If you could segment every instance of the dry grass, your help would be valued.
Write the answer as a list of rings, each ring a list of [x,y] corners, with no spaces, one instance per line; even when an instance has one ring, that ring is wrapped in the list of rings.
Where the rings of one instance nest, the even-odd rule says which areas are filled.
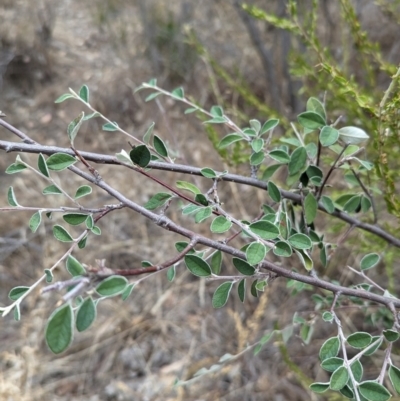
[[[248,352],[216,373],[208,375],[186,387],[172,387],[175,380],[190,380],[199,368],[212,366],[226,353],[237,354],[247,346],[259,340],[265,331],[290,325],[295,310],[305,318],[313,319],[313,307],[307,297],[291,297],[283,281],[278,281],[258,299],[249,298],[243,305],[234,294],[224,309],[212,310],[211,297],[218,283],[204,283],[193,277],[181,267],[174,282],[170,284],[162,273],[140,283],[126,303],[116,298],[101,303],[95,324],[88,332],[76,335],[72,347],[63,355],[55,357],[47,350],[43,339],[46,320],[60,298],[59,294],[32,294],[23,305],[21,322],[15,322],[9,317],[3,320],[0,332],[0,399],[9,401],[56,400],[252,400],[291,400],[318,399],[305,390],[305,383],[282,361],[278,340],[269,344],[255,357]],[[172,144],[189,163],[223,169],[216,152],[211,150],[202,126],[192,118],[183,118],[180,107],[171,101],[162,101],[162,108],[144,103],[141,96],[133,93],[134,88],[157,73],[162,84],[168,86],[184,81],[188,91],[207,105],[215,96],[209,89],[207,71],[202,62],[182,44],[179,21],[188,12],[189,22],[214,54],[224,53],[222,63],[230,67],[240,60],[240,71],[255,83],[260,66],[246,35],[237,35],[239,20],[232,8],[226,3],[203,2],[201,7],[171,0],[167,9],[162,1],[93,0],[89,2],[70,0],[55,4],[44,0],[37,6],[23,0],[2,3],[0,14],[6,17],[0,28],[0,40],[18,56],[11,64],[5,76],[0,109],[6,112],[9,121],[39,142],[67,146],[66,126],[80,111],[80,105],[70,102],[55,106],[53,101],[69,87],[78,88],[83,82],[90,86],[94,106],[128,130],[142,135],[151,122],[155,120],[157,133]],[[103,234],[100,238],[90,238],[87,248],[75,254],[81,262],[91,264],[97,259],[106,257],[108,265],[122,268],[135,267],[144,259],[159,263],[174,255],[173,243],[181,239],[156,227],[129,211],[119,211],[107,216],[100,224]],[[51,237],[51,224],[47,223],[34,235],[27,228],[29,214],[23,213],[1,214],[0,235],[0,302],[7,303],[6,295],[11,287],[32,283],[67,249]],[[39,194],[45,184],[30,173],[9,177],[0,172],[2,194],[0,207],[5,205],[5,188],[12,184],[21,204],[58,206],[58,199],[44,198]],[[110,166],[98,166],[100,174],[117,189],[141,204],[159,189],[135,175]],[[253,218],[265,194],[225,183],[221,191],[226,208],[238,217]],[[81,131],[77,148],[111,154],[129,147],[124,137],[100,131],[99,123],[91,122]],[[287,345],[295,363],[306,376],[325,380],[314,355],[324,338],[326,328],[321,326],[312,346],[304,347],[300,339],[294,335]],[[169,33],[177,41],[176,46],[162,47],[158,25],[170,21],[176,24]],[[88,200],[90,205],[108,204],[112,199],[96,190]],[[13,162],[15,155],[1,154],[0,171]],[[64,175],[70,189],[82,184],[78,178]],[[165,182],[183,178],[170,174],[156,172]],[[191,58],[189,70],[177,53]],[[196,184],[206,189],[206,183],[197,177]],[[233,272],[231,266],[225,260],[224,271]],[[61,268],[57,273],[57,279],[67,276]],[[45,38],[46,26],[51,32],[51,40]],[[2,138],[16,139],[2,130]],[[36,157],[23,155],[24,159],[34,161]],[[177,213],[171,217],[183,221]]]

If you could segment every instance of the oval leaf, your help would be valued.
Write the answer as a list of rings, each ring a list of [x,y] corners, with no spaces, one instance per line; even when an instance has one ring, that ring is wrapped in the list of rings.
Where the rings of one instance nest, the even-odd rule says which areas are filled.
[[[207,277],[211,275],[211,269],[207,262],[205,261],[201,258],[195,255],[186,255],[184,258],[185,263],[189,271],[196,276],[201,277]]]
[[[322,146],[325,147],[330,146],[336,143],[339,137],[339,131],[336,129],[332,127],[328,126],[324,126],[321,130],[320,132],[319,139]]]
[[[151,154],[149,150],[146,145],[141,145],[134,147],[130,152],[130,158],[134,164],[136,164],[143,168],[147,166],[150,163],[151,159]]]
[[[305,148],[303,147],[299,147],[293,151],[290,161],[288,165],[289,173],[291,176],[296,174],[302,170],[305,166],[307,159],[307,152]]]
[[[163,157],[168,157],[168,151],[166,146],[162,139],[156,135],[154,135],[153,139],[153,143],[154,147],[157,152],[157,153]]]
[[[318,205],[317,201],[311,192],[309,192],[305,198],[304,201],[304,211],[306,223],[309,225],[312,224],[317,214]]]
[[[312,243],[309,237],[304,234],[296,233],[298,234],[294,234],[288,238],[288,240],[291,246],[298,249],[308,249],[312,247]]]
[[[369,135],[363,130],[357,127],[347,126],[349,127],[344,127],[339,129],[339,131],[340,139],[346,144],[356,145],[361,143],[369,139]]]
[[[164,205],[172,196],[171,194],[160,192],[151,197],[147,203],[143,206],[148,210],[153,210]]]
[[[76,327],[78,332],[82,332],[88,328],[94,321],[96,317],[96,307],[95,303],[90,296],[84,300],[79,307],[76,318]]]
[[[247,247],[246,252],[246,256],[247,260],[251,265],[255,265],[259,263],[264,260],[265,257],[267,252],[267,249],[265,245],[261,243],[257,242],[253,242]]]
[[[361,270],[366,270],[371,268],[377,265],[380,260],[380,256],[376,253],[371,253],[366,255],[362,258],[362,259],[360,263]]]
[[[74,277],[76,276],[80,276],[86,274],[86,270],[85,269],[79,261],[71,255],[69,255],[66,262],[66,268],[69,273]]]
[[[227,231],[231,228],[232,224],[230,220],[223,216],[217,216],[213,221],[210,228],[213,233],[223,233]]]
[[[277,227],[269,221],[262,220],[251,224],[249,227],[250,230],[261,238],[267,240],[274,239],[279,236],[280,233],[278,227]]]
[[[96,292],[100,295],[106,297],[114,296],[122,293],[128,284],[128,280],[122,276],[112,276],[103,280],[96,288]]]
[[[53,234],[56,239],[62,242],[72,242],[73,240],[73,239],[66,229],[59,225],[55,225],[53,228]]]
[[[77,162],[76,158],[68,154],[62,153],[56,153],[52,155],[46,160],[46,164],[49,170],[60,171],[65,169]]]
[[[71,225],[78,225],[86,221],[86,220],[88,216],[87,214],[77,213],[67,213],[69,214],[64,214],[63,217],[64,221]]]
[[[308,111],[302,113],[298,115],[298,120],[300,124],[304,127],[308,129],[314,130],[326,125],[326,122],[324,117],[317,113],[313,111]]]
[[[72,308],[70,303],[63,305],[54,311],[50,317],[47,324],[45,334],[46,342],[51,351],[55,354],[58,354],[64,351],[71,344],[73,337],[73,313]]]
[[[227,302],[230,293],[234,283],[233,281],[231,282],[226,282],[220,285],[216,290],[213,295],[212,302],[213,307],[216,308],[220,308],[224,306]]]
[[[255,273],[255,268],[248,263],[244,260],[239,258],[235,258],[235,256],[232,260],[235,267],[240,273],[244,275],[251,276]]]
[[[268,193],[272,200],[276,202],[280,202],[281,198],[281,194],[279,188],[271,181],[269,181],[267,187]]]
[[[390,399],[391,395],[387,389],[382,385],[374,381],[366,381],[361,383],[360,383],[358,389],[359,387],[360,394],[368,400],[375,401],[386,401]]]
[[[18,299],[25,293],[30,289],[30,287],[22,286],[17,286],[10,290],[8,296],[11,300],[15,301]]]

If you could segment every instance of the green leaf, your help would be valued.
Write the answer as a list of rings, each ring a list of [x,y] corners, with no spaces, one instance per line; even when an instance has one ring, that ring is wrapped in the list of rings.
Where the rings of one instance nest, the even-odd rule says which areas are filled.
[[[178,181],[176,182],[176,186],[178,189],[182,189],[187,190],[195,194],[201,194],[201,192],[199,188],[193,184],[189,182],[183,181]]]
[[[312,224],[317,215],[318,205],[317,201],[311,192],[310,191],[304,199],[304,211],[306,223],[308,225]]]
[[[168,200],[172,198],[172,195],[167,193],[160,192],[151,197],[147,203],[143,206],[148,210],[154,210],[164,205]]]
[[[151,136],[153,132],[155,124],[154,121],[149,127],[143,137],[143,142],[147,144],[150,142]]]
[[[209,205],[209,201],[207,199],[205,195],[201,194],[196,194],[195,197],[195,201],[199,203],[204,206],[208,206]]]
[[[159,92],[154,92],[150,94],[145,98],[145,102],[148,102],[154,99],[163,93]]]
[[[254,119],[253,119],[249,121],[250,126],[255,130],[256,134],[258,134],[259,133],[261,128],[261,124],[258,120]]]
[[[400,394],[400,369],[395,366],[391,364],[388,371],[390,380],[392,384],[392,385],[397,393],[398,394]]]
[[[254,275],[256,269],[244,260],[239,258],[235,258],[235,256],[232,260],[235,267],[240,273],[247,276],[251,276]]]
[[[125,289],[128,284],[128,281],[124,276],[114,276],[108,277],[101,282],[95,289],[97,293],[101,296],[105,297],[109,297],[117,295],[122,293]]]
[[[238,288],[238,295],[241,302],[243,303],[245,299],[246,289],[246,279],[242,279],[239,283]]]
[[[274,128],[279,124],[279,120],[277,119],[271,119],[267,121],[263,124],[263,125],[261,129],[259,134],[260,136],[266,133]]]
[[[72,145],[74,142],[74,140],[84,120],[85,115],[84,112],[82,112],[68,125],[67,130],[68,136],[71,143]]]
[[[92,193],[92,188],[88,185],[81,185],[77,190],[75,194],[74,199],[78,199],[82,197]]]
[[[151,154],[147,146],[145,145],[141,145],[134,147],[130,152],[130,157],[133,163],[138,165],[143,168],[147,166],[150,163],[151,159]]]
[[[200,223],[204,221],[209,217],[211,216],[212,212],[212,208],[210,207],[204,207],[197,212],[195,216],[195,221],[196,223]]]
[[[252,295],[257,298],[258,297],[258,293],[256,287],[258,280],[254,280],[251,286],[251,290],[250,290]]]
[[[76,327],[78,332],[82,332],[89,328],[96,318],[97,313],[96,309],[96,305],[92,298],[89,296],[81,303],[77,312],[76,321]]]
[[[47,168],[46,160],[42,154],[40,153],[39,152],[38,163],[38,168],[41,173],[46,177],[50,177],[49,171]]]
[[[314,130],[326,125],[326,121],[324,117],[317,113],[312,111],[309,111],[299,114],[297,118],[299,123],[304,127],[311,130]]]
[[[267,249],[265,245],[259,242],[253,242],[247,247],[246,252],[246,256],[247,260],[250,264],[251,265],[256,265],[262,261],[263,261],[266,255],[267,251]]]
[[[37,212],[33,214],[29,221],[29,227],[33,233],[35,233],[40,225],[41,223],[41,211],[37,211]]]
[[[261,220],[254,223],[250,224],[249,228],[250,230],[261,238],[265,240],[269,240],[274,239],[279,236],[279,229],[275,225],[268,221],[262,220]]]
[[[270,157],[274,160],[278,161],[280,163],[285,164],[289,163],[291,159],[288,153],[283,150],[279,149],[275,149],[277,150],[273,150],[268,153],[269,157]]]
[[[362,378],[363,374],[363,367],[360,361],[358,359],[351,364],[351,368],[354,378],[355,376],[356,381],[360,382]]]
[[[89,120],[96,117],[100,117],[101,116],[100,113],[96,112],[94,112],[88,115],[85,115],[83,119],[85,121]]]
[[[372,205],[371,200],[367,197],[363,195],[361,199],[361,210],[364,214],[365,213],[370,209]]]
[[[382,385],[374,381],[365,381],[360,383],[358,388],[361,395],[369,401],[386,401],[390,399],[391,395],[389,391]]]
[[[366,347],[371,344],[372,340],[372,336],[368,333],[364,332],[358,332],[351,334],[347,339],[347,343],[354,348],[358,349],[362,349]]]
[[[339,129],[339,132],[340,138],[345,144],[356,145],[357,145],[369,139],[369,135],[363,130],[357,127],[354,127],[350,126],[348,127],[344,127]]]
[[[282,165],[280,164],[275,164],[268,167],[267,167],[262,176],[261,180],[264,181],[268,181],[272,176]]]
[[[8,188],[7,198],[8,204],[13,207],[18,207],[19,205],[16,199],[14,191],[12,186]]]
[[[222,107],[221,106],[213,105],[210,110],[210,114],[214,117],[222,117],[224,116],[224,112]]]
[[[71,304],[67,303],[58,308],[53,312],[48,321],[45,332],[46,343],[50,349],[54,354],[58,354],[62,352],[68,348],[72,341],[73,337],[73,313]]]
[[[224,306],[227,302],[230,293],[234,283],[233,281],[229,282],[226,282],[220,285],[213,294],[212,301],[213,308],[220,308]]]
[[[275,248],[273,249],[273,253],[278,256],[285,257],[290,257],[292,254],[292,249],[290,245],[287,242],[283,241],[277,241],[275,244]]]
[[[78,225],[86,221],[86,220],[88,216],[87,214],[77,213],[66,213],[68,214],[64,214],[63,217],[64,221],[71,225]]]
[[[58,194],[56,195],[62,194],[62,191],[55,185],[51,185],[43,189],[42,193],[43,195],[54,194]]]
[[[372,340],[372,344],[373,343],[375,344],[370,347],[369,347],[368,351],[364,352],[365,357],[366,356],[369,356],[376,352],[382,344],[383,340],[382,336],[373,336]]]
[[[24,286],[19,286],[12,288],[9,293],[8,296],[12,301],[16,301],[17,300],[30,289],[30,287]]]
[[[189,271],[194,275],[200,277],[209,277],[211,274],[211,269],[207,262],[201,258],[195,255],[187,255],[184,257],[184,261]]]
[[[332,322],[334,317],[333,318],[333,314],[331,312],[325,311],[322,315],[323,320],[327,322]]]
[[[160,156],[164,157],[168,157],[168,151],[166,146],[162,139],[159,136],[155,135],[154,135],[153,140],[153,144],[155,149]]]
[[[46,160],[46,162],[48,169],[56,171],[61,171],[76,163],[77,159],[74,157],[68,154],[62,153],[56,153],[52,155]]]
[[[196,205],[192,204],[189,204],[182,208],[182,214],[185,215],[189,215],[197,212],[203,207],[201,206]]]
[[[303,170],[306,164],[307,158],[307,152],[305,148],[303,147],[299,147],[293,151],[290,161],[288,165],[289,173],[290,176],[292,176],[299,172]]]
[[[252,148],[255,153],[261,152],[264,146],[264,140],[261,138],[255,138],[251,143]]]
[[[61,103],[68,99],[73,98],[75,97],[71,94],[67,93],[62,95],[58,98],[57,99],[56,101],[55,99],[55,103]]]
[[[344,366],[340,366],[332,375],[330,381],[330,388],[337,391],[343,388],[347,383],[349,379],[349,374],[347,368]]]
[[[281,194],[279,188],[271,181],[269,181],[267,185],[267,187],[268,193],[271,199],[276,202],[280,202],[281,200]]]
[[[332,358],[325,359],[321,364],[321,367],[325,370],[329,372],[333,372],[337,370],[338,368],[343,366],[344,361],[343,358],[336,357],[332,357]]]
[[[10,165],[5,171],[6,174],[13,174],[18,173],[26,169],[28,167],[24,164],[20,163],[14,163]]]
[[[308,249],[312,247],[312,242],[309,237],[304,234],[296,233],[298,234],[294,234],[288,238],[288,241],[292,247],[299,249]]]
[[[329,214],[333,213],[335,209],[333,201],[327,196],[322,196],[321,199],[321,201],[324,207]]]
[[[313,383],[309,386],[312,391],[316,393],[323,393],[329,389],[329,383],[325,383],[315,382],[317,383]]]
[[[306,110],[314,112],[318,114],[324,119],[326,119],[326,113],[324,105],[316,98],[314,97],[310,97],[307,101]]]
[[[336,143],[339,137],[339,131],[336,129],[332,127],[328,126],[325,126],[321,129],[319,137],[320,142],[323,147],[327,147],[332,145]]]
[[[87,85],[82,85],[79,92],[79,96],[84,102],[88,103],[89,101],[89,89]]]
[[[232,133],[233,134],[229,134],[222,139],[218,145],[218,148],[221,149],[225,148],[232,144],[233,143],[244,139],[243,136],[238,134]]]
[[[59,225],[55,225],[53,228],[53,234],[56,239],[62,242],[73,242],[73,238],[71,236],[68,232],[68,231],[63,228],[63,227]]]
[[[81,276],[86,274],[86,270],[85,269],[82,265],[76,258],[71,255],[69,255],[66,262],[66,268],[69,273],[74,277],[77,276]]]
[[[360,207],[361,200],[361,196],[360,195],[356,195],[356,196],[351,197],[345,204],[343,207],[343,211],[350,213],[357,212]]]
[[[98,226],[94,226],[91,228],[91,232],[96,235],[101,235],[101,230]]]
[[[383,334],[386,340],[390,342],[394,342],[398,340],[400,336],[400,335],[397,331],[390,329],[383,331]]]
[[[184,97],[184,89],[181,87],[179,87],[175,89],[171,92],[172,97],[180,99],[183,99]]]
[[[53,275],[51,271],[52,270],[46,269],[44,271],[46,278],[46,282],[48,283],[52,282],[53,278]]]
[[[366,270],[372,268],[378,264],[380,260],[380,255],[379,255],[376,253],[372,253],[365,255],[362,259],[360,263],[361,270]]]
[[[311,257],[305,251],[301,249],[294,249],[294,250],[296,254],[307,271],[308,271],[312,270],[313,266],[313,261]]]
[[[253,153],[250,157],[250,163],[252,166],[256,166],[261,164],[264,161],[265,155],[263,151],[259,151],[261,152]]]
[[[213,169],[209,168],[203,168],[202,170],[201,168],[201,173],[204,177],[209,178],[216,178],[217,176],[216,172]]]
[[[78,243],[78,248],[80,249],[84,249],[86,245],[88,236],[86,235],[85,234],[84,238],[81,239]]]
[[[331,337],[323,343],[320,350],[319,355],[321,361],[324,361],[329,358],[336,357],[339,351],[340,346],[340,342],[338,338],[339,337]]]
[[[184,114],[189,114],[194,112],[200,109],[197,107],[190,107],[192,108],[187,108],[184,112]]]
[[[213,274],[218,275],[219,275],[221,270],[222,264],[222,252],[218,250],[214,252],[211,258],[211,269]]]
[[[122,292],[121,297],[124,302],[129,296],[130,296],[132,292],[134,287],[135,287],[135,283],[130,283],[132,284],[127,285],[124,291]]]
[[[176,273],[176,269],[175,265],[171,266],[167,271],[167,278],[169,282],[172,282],[174,280]]]
[[[210,228],[213,233],[223,233],[227,231],[231,228],[232,224],[230,220],[223,216],[217,216],[213,221],[210,227]]]

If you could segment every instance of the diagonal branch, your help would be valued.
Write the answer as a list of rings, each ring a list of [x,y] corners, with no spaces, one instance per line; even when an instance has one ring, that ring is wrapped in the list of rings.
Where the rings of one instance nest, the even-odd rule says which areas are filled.
[[[32,144],[4,141],[0,140],[0,149],[10,152],[18,152],[51,155],[58,152],[65,153],[75,157],[75,154],[72,149],[53,146],[47,146],[36,144],[33,140]],[[400,240],[376,224],[369,224],[336,209],[331,215],[353,226],[375,235],[383,239],[390,244],[400,248]],[[148,166],[154,169],[159,170],[202,176],[201,169],[196,167],[177,164],[172,164],[161,162],[151,162]],[[90,152],[80,151],[80,153],[86,160],[101,164],[110,164],[123,166],[138,171],[135,167],[122,163],[114,156]],[[218,179],[222,180],[255,187],[267,191],[268,187],[268,183],[254,178],[233,174],[226,174]],[[301,204],[301,195],[280,188],[281,196],[295,203]],[[318,202],[318,209],[326,213],[328,213],[321,202]],[[5,120],[0,119],[0,124],[7,128],[9,124],[5,125]]]

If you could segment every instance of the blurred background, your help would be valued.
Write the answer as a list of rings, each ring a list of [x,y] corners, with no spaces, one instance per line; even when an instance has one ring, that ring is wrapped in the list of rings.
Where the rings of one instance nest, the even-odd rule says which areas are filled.
[[[186,94],[207,109],[219,103],[236,123],[244,126],[252,117],[264,121],[275,116],[282,120],[279,136],[288,132],[296,114],[304,110],[307,97],[325,98],[331,122],[341,115],[345,123],[362,127],[374,137],[378,123],[371,116],[400,61],[400,1],[292,1],[298,8],[293,18],[286,0],[248,2],[268,14],[259,20],[243,11],[240,1],[140,0],[70,0],[52,1],[0,0],[0,110],[6,114],[6,120],[41,144],[68,146],[66,127],[82,110],[80,102],[53,103],[70,87],[77,91],[83,83],[90,87],[92,105],[127,131],[140,138],[153,121],[156,133],[176,152],[178,162],[248,175],[251,171],[239,145],[229,152],[218,152],[214,146],[227,131],[222,127],[206,127],[193,115],[183,116],[183,106],[164,96],[146,104],[144,94],[133,92],[141,83],[156,77],[159,86],[169,90],[182,85]],[[315,290],[277,280],[255,299],[250,295],[243,305],[233,292],[224,309],[212,310],[211,297],[219,282],[204,282],[190,275],[181,265],[172,284],[162,273],[142,282],[124,303],[119,297],[100,303],[96,323],[86,332],[77,334],[70,349],[60,356],[53,356],[44,343],[45,324],[62,294],[34,292],[23,304],[21,322],[15,322],[9,315],[0,322],[0,399],[10,401],[50,400],[230,400],[307,400],[340,399],[331,394],[316,396],[307,389],[312,381],[327,381],[316,355],[333,328],[322,322],[311,298]],[[100,221],[103,236],[89,239],[86,249],[73,254],[83,263],[94,264],[95,259],[106,258],[108,267],[137,268],[143,259],[159,264],[175,255],[174,242],[184,239],[158,228],[127,210],[114,212]],[[0,214],[0,304],[9,304],[7,294],[13,286],[33,284],[68,248],[53,239],[50,230],[59,217],[42,225],[34,235],[28,228],[29,212]],[[356,229],[335,254],[326,271],[317,265],[320,273],[350,286],[354,278],[345,266],[355,264],[365,252],[385,251],[385,258],[378,270],[382,284],[396,291],[397,252]],[[60,198],[40,195],[46,183],[29,171],[18,175],[3,174],[17,155],[2,153],[0,159],[1,207],[6,206],[6,189],[12,184],[20,205],[58,207]],[[226,210],[238,218],[250,220],[257,215],[267,196],[262,191],[222,182],[218,192]],[[124,136],[101,130],[101,121],[91,120],[81,128],[76,145],[77,149],[111,154],[131,148]],[[141,205],[161,189],[128,171],[109,166],[98,166],[99,172],[106,181]],[[176,380],[189,381],[200,368],[210,368],[225,354],[237,355],[271,329],[283,329],[283,336],[275,336],[255,357],[251,349],[224,365],[215,373],[206,374],[184,386],[173,387]],[[360,309],[348,307],[341,319],[352,330],[371,331],[385,323],[385,313],[373,306],[367,315]],[[317,223],[334,244],[346,226],[321,217]],[[169,217],[202,233],[209,233],[207,225],[195,225],[172,207]],[[398,230],[398,221],[386,212],[387,204],[377,199],[382,224]],[[86,203],[95,208],[113,201],[107,194],[95,190]],[[292,321],[295,312],[308,323],[310,334],[302,337],[299,325]],[[72,189],[84,183],[64,171],[60,176]],[[188,177],[162,172],[153,173],[168,183]],[[399,144],[398,134],[384,145],[395,155]],[[373,161],[379,156],[372,140],[367,152]],[[206,192],[208,181],[193,177],[194,183]],[[1,128],[1,139],[17,141],[15,136]],[[228,259],[224,260],[224,273],[235,272]],[[35,164],[38,156],[22,154],[22,158]],[[55,279],[68,278],[62,265]],[[332,74],[347,78],[347,89]],[[378,370],[372,361],[370,375]],[[390,167],[395,171],[398,161],[393,160]],[[291,20],[294,25],[289,27],[282,22]],[[378,185],[379,178],[373,175],[372,182]],[[369,107],[359,107],[363,99]]]

